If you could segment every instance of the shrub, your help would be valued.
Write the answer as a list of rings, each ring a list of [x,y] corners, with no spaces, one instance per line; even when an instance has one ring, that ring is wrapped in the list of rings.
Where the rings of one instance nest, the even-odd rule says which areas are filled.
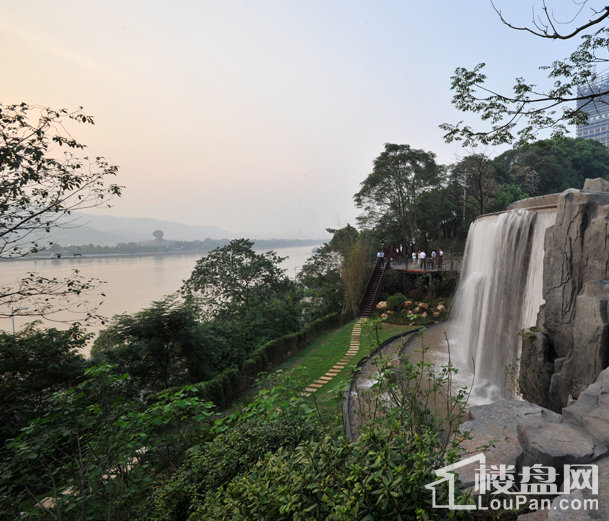
[[[392,311],[397,312],[401,310],[406,299],[402,293],[397,293],[387,298],[387,308]]]
[[[472,519],[470,512],[455,510],[448,513],[433,507],[431,491],[424,486],[437,480],[434,470],[454,462],[459,456],[458,442],[465,437],[455,429],[464,410],[465,396],[463,391],[452,394],[452,376],[455,370],[450,366],[442,367],[439,372],[424,361],[414,364],[405,359],[399,369],[393,368],[391,362],[376,358],[380,376],[377,382],[366,395],[369,405],[367,414],[359,413],[359,423],[364,426],[358,439],[354,442],[342,435],[324,434],[322,438],[303,442],[294,448],[286,447],[265,455],[240,476],[207,493],[189,519],[286,519],[419,519],[423,520]],[[436,403],[435,398],[440,393],[447,393],[445,412],[435,416],[424,404]],[[446,482],[436,485],[436,502],[446,505],[449,488]],[[456,485],[454,490],[456,502],[462,504],[473,502]]]
[[[172,478],[149,498],[147,512],[143,519],[147,521],[186,521],[199,504],[205,500],[206,496],[248,470],[265,454],[274,452],[281,448],[293,448],[302,441],[315,439],[321,427],[316,419],[315,412],[300,394],[304,383],[297,379],[280,377],[279,384],[270,390],[261,391],[256,400],[241,411],[216,422],[212,430],[213,440],[207,443],[191,456]]]

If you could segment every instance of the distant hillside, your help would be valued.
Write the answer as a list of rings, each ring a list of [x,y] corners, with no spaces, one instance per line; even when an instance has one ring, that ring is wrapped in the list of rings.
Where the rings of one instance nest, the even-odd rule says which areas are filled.
[[[113,246],[121,242],[125,243],[147,241],[153,239],[152,233],[156,230],[162,230],[166,239],[181,241],[189,241],[211,239],[229,239],[238,238],[237,234],[212,226],[195,226],[148,218],[126,218],[104,215],[96,215],[80,213],[76,213],[72,215],[77,218],[76,223],[70,224],[68,228],[54,229],[50,235],[52,241],[65,246],[70,244],[77,245],[91,244],[105,246]]]

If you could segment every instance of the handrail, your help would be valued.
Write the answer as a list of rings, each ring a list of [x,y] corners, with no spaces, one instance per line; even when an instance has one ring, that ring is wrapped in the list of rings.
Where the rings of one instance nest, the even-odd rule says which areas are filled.
[[[387,259],[387,261],[384,265],[382,269],[381,276],[372,300],[370,310],[374,310],[377,303],[381,291],[382,283],[385,271],[390,267],[391,263],[391,259]]]
[[[375,265],[369,279],[366,287],[360,299],[359,306],[359,311],[358,315],[361,315],[363,307],[365,303],[366,297],[371,288],[378,268],[379,268],[381,260],[379,257],[377,257]]]

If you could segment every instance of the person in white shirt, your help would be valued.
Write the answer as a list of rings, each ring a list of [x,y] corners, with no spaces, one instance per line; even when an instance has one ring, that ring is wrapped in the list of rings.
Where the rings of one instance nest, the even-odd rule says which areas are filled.
[[[423,250],[421,253],[421,268],[424,269],[425,269],[426,260],[426,254]]]

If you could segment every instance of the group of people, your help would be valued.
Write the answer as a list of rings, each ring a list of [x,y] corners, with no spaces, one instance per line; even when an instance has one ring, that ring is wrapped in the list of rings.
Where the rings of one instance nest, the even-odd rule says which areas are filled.
[[[437,250],[432,250],[431,256],[428,260],[425,250],[413,251],[412,254],[412,269],[433,269],[437,266],[438,268],[441,267],[444,253],[441,248]],[[377,258],[380,259],[380,263],[381,267],[384,266],[385,260],[385,253],[383,249],[377,252]]]
[[[423,250],[419,250],[419,252],[413,251],[412,256],[412,268],[425,269],[429,268],[432,269],[437,265],[439,267],[441,266],[444,252],[440,249],[436,250],[432,250],[431,257],[428,261],[426,252]]]

